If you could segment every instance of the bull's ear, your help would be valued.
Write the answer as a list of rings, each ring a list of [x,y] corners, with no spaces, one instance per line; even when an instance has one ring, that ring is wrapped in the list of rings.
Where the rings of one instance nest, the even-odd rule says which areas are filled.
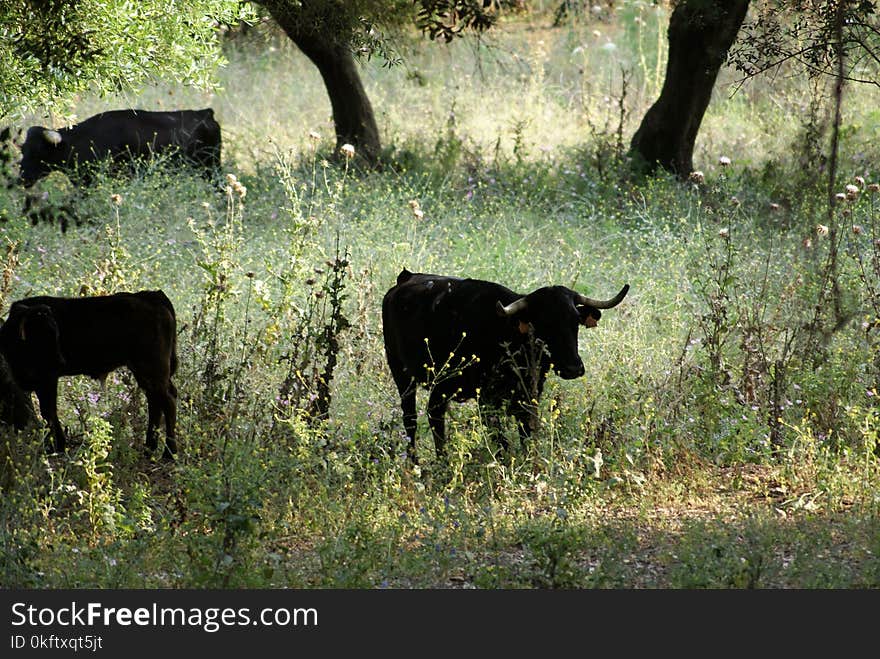
[[[57,131],[49,129],[43,129],[43,137],[46,142],[54,146],[61,144],[62,140],[61,134]]]
[[[596,327],[601,316],[601,312],[597,309],[585,305],[578,308],[580,319],[580,323],[584,326],[588,328]]]

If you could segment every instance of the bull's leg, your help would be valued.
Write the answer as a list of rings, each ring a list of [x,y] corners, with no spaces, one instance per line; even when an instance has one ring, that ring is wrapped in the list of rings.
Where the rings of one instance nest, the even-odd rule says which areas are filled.
[[[57,408],[57,392],[58,380],[56,379],[38,388],[35,392],[38,398],[41,414],[50,427],[51,434],[54,438],[54,450],[58,452],[64,452],[66,447],[66,435],[58,417]],[[51,442],[47,442],[47,448],[51,453],[53,448]]]
[[[529,444],[533,429],[537,422],[537,414],[534,405],[523,403],[517,403],[513,411],[513,415],[516,421],[522,449],[524,453]]]
[[[397,360],[389,355],[389,363],[400,398],[403,415],[403,423],[408,442],[407,453],[408,457],[414,464],[418,464],[416,449],[416,430],[417,426],[416,405],[416,384],[412,378],[407,376],[405,370]]]
[[[536,411],[534,405],[528,405],[524,403],[514,403],[509,412],[513,417],[516,422],[516,428],[519,432],[519,443],[521,452],[525,455],[531,443],[532,433],[537,422]]]
[[[501,448],[502,453],[506,454],[509,453],[509,443],[504,431],[503,417],[499,411],[496,411],[490,418],[490,426],[492,437],[497,441]]]
[[[448,398],[446,394],[437,388],[431,390],[428,403],[428,420],[432,431],[435,444],[436,452],[438,458],[445,457],[445,415],[448,405]]]
[[[498,408],[497,404],[493,403],[479,402],[480,415],[483,420],[490,442],[496,442],[501,445],[502,451],[507,452],[508,448],[508,442],[503,430],[503,411]]]

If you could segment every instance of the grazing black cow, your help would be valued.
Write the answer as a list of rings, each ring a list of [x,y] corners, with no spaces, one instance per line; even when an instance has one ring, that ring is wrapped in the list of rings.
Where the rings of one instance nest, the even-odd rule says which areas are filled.
[[[149,111],[132,109],[108,111],[91,117],[71,127],[53,130],[38,126],[29,127],[21,149],[20,180],[27,188],[52,171],[61,170],[85,184],[90,183],[89,164],[109,158],[112,162],[131,164],[135,159],[161,153],[173,154],[211,174],[219,170],[221,157],[221,131],[211,108],[201,110]]]
[[[171,379],[177,368],[176,343],[176,318],[173,305],[164,292],[157,290],[79,298],[39,296],[22,299],[12,304],[8,318],[0,328],[0,351],[6,359],[14,379],[25,392],[36,392],[42,416],[48,423],[55,440],[55,450],[64,452],[66,437],[57,414],[57,389],[59,377],[82,374],[103,380],[109,372],[127,366],[146,395],[148,406],[146,448],[153,452],[157,446],[157,427],[164,414],[166,438],[163,458],[171,458],[176,452],[175,429],[177,391]]]
[[[416,461],[416,389],[419,384],[430,390],[427,412],[438,455],[443,455],[445,440],[444,416],[450,400],[462,401],[477,397],[480,404],[515,417],[523,440],[531,434],[534,402],[540,398],[547,372],[551,366],[563,379],[573,379],[585,374],[584,365],[578,353],[578,326],[595,327],[601,315],[600,309],[613,308],[623,300],[629,288],[627,284],[610,300],[593,300],[563,286],[542,287],[524,296],[494,282],[410,272],[404,269],[383,299],[382,312],[386,357],[400,395],[411,460]]]

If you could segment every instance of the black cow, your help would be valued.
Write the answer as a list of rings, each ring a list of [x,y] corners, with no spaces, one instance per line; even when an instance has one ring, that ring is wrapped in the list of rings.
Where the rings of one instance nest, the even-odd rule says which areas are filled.
[[[515,417],[524,441],[531,433],[535,402],[540,398],[547,372],[551,366],[563,379],[573,379],[585,374],[584,365],[578,353],[578,330],[580,325],[594,327],[601,316],[600,310],[615,307],[623,300],[629,289],[627,284],[610,300],[593,300],[563,286],[542,287],[524,296],[496,283],[478,280],[409,272],[405,268],[383,299],[382,312],[386,357],[400,395],[411,460],[416,461],[416,389],[419,384],[430,390],[427,412],[438,456],[444,455],[445,433],[444,415],[450,400],[462,401],[477,397],[480,404]],[[504,449],[507,442],[498,434]]]
[[[205,169],[211,175],[219,170],[221,155],[221,131],[211,108],[201,110],[149,111],[132,109],[108,111],[91,117],[71,127],[53,130],[38,126],[29,127],[21,149],[20,180],[27,188],[52,171],[61,170],[85,184],[90,183],[89,164],[109,158],[112,162],[130,165],[135,159],[161,153],[175,154],[186,162]]]
[[[164,292],[157,290],[79,298],[41,296],[26,298],[12,304],[7,321],[0,327],[0,351],[6,359],[14,379],[25,392],[36,392],[43,418],[49,423],[57,451],[64,452],[66,437],[57,414],[57,389],[59,377],[82,374],[103,380],[109,372],[126,365],[131,370],[138,384],[145,392],[148,405],[146,448],[153,452],[157,446],[157,427],[164,414],[166,438],[163,458],[171,458],[176,451],[175,431],[177,391],[171,379],[177,368],[176,341],[176,318],[173,305]]]

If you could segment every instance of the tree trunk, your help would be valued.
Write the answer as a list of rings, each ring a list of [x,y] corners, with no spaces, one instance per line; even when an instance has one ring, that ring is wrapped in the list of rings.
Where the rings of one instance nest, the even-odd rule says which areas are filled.
[[[665,80],[659,98],[647,112],[631,141],[630,153],[635,169],[643,173],[651,173],[659,166],[685,179],[693,169],[693,153],[695,141],[719,71],[746,15],[750,0],[681,0],[671,15],[668,31],[669,52]]]
[[[330,99],[337,140],[336,153],[344,143],[354,145],[357,158],[369,166],[377,165],[381,144],[374,112],[359,75],[356,61],[348,43],[338,42],[334,37],[304,23],[301,19],[285,8],[285,3],[263,2],[271,15],[287,35],[318,69],[322,77]]]

